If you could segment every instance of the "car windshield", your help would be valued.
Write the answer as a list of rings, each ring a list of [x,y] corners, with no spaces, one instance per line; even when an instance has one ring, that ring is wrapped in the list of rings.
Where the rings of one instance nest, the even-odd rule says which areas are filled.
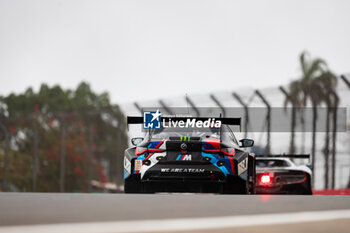
[[[155,139],[162,139],[172,137],[189,137],[210,138],[220,138],[220,129],[218,128],[196,128],[190,127],[188,128],[163,128],[150,131],[150,138]]]
[[[206,138],[219,139],[227,144],[227,145],[238,146],[238,142],[235,136],[230,128],[226,125],[222,125],[221,128],[217,128],[213,127],[205,128],[192,127],[184,128],[165,128],[157,129],[149,131],[146,137],[148,141],[162,139],[167,139],[171,137],[189,137],[193,139],[197,138],[197,140]]]
[[[262,168],[267,167],[286,167],[290,166],[288,162],[284,160],[257,160],[256,163],[257,166]]]

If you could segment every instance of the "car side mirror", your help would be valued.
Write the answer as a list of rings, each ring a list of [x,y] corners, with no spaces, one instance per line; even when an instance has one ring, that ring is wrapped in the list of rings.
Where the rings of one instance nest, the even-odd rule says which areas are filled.
[[[136,146],[141,143],[144,139],[143,137],[135,137],[137,138],[133,138],[132,137],[131,142],[134,146]]]
[[[242,139],[240,140],[241,144],[241,147],[252,147],[254,144],[254,140],[250,139]]]

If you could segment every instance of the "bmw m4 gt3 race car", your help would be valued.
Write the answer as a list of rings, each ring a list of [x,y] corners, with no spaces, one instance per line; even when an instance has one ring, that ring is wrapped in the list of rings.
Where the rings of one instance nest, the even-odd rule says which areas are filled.
[[[256,193],[263,194],[301,194],[310,195],[312,194],[311,181],[311,171],[308,167],[304,165],[300,166],[295,165],[288,157],[299,158],[309,158],[309,155],[276,155],[278,156],[260,157],[256,157]]]
[[[246,194],[254,192],[255,172],[255,158],[242,148],[253,146],[254,141],[249,139],[244,139],[240,140],[240,146],[232,131],[228,125],[236,121],[229,121],[233,119],[240,121],[240,118],[221,118],[223,123],[220,127],[210,127],[206,128],[200,127],[176,128],[168,128],[153,129],[148,131],[144,138],[133,138],[131,143],[135,146],[125,151],[124,162],[124,189],[126,193],[182,192],[207,192],[231,194]],[[128,117],[128,124],[135,123],[140,123],[141,119]]]

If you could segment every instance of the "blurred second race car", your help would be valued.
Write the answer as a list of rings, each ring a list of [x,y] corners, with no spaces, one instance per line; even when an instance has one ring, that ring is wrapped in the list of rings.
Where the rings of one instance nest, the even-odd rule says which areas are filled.
[[[267,157],[256,157],[256,190],[255,188],[257,194],[301,194],[310,195],[312,194],[311,181],[312,173],[309,167],[302,165],[298,166],[289,158],[299,158],[304,159],[309,158],[309,155],[270,155]]]

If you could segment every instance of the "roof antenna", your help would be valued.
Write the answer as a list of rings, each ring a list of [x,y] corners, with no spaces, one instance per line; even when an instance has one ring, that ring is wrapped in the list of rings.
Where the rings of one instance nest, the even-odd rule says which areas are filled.
[[[188,97],[187,93],[185,94],[187,107],[188,112],[188,116],[190,114],[189,109]]]

